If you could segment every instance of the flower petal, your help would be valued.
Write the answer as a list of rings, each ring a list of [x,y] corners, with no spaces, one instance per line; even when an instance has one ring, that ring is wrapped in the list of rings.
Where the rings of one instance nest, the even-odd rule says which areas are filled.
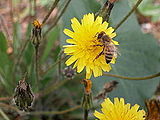
[[[72,31],[68,29],[64,29],[64,31],[63,32],[70,37],[73,38],[74,34],[74,32],[72,32]]]

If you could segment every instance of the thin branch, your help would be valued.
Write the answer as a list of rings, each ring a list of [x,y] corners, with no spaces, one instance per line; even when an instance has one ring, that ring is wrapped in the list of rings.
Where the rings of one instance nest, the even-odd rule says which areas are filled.
[[[118,78],[130,80],[146,80],[151,79],[157,77],[159,77],[160,76],[160,72],[149,76],[141,77],[129,77],[117,75],[105,73],[102,75],[107,76]]]
[[[5,101],[13,99],[13,97],[0,97],[0,101]]]
[[[43,76],[46,74],[58,64],[63,60],[66,58],[67,58],[67,56],[63,57],[65,58],[59,59],[52,65],[45,71],[40,75]]]
[[[22,112],[20,110],[15,107],[4,103],[0,103],[1,109],[2,107],[7,108],[11,110],[13,110],[20,114]]]
[[[135,9],[136,11],[136,9],[143,0],[138,0],[137,2],[133,7],[128,13],[116,26],[114,30],[116,31],[128,18],[134,11]]]
[[[34,19],[37,19],[37,4],[36,0],[34,0]]]
[[[55,115],[66,114],[67,113],[78,109],[81,108],[81,105],[78,105],[74,107],[66,110],[60,111],[39,111],[33,112],[29,112],[23,115],[53,115],[57,114]]]
[[[57,18],[54,22],[48,29],[44,34],[45,35],[43,35],[45,39],[46,36],[53,27],[55,27],[56,23],[57,24],[59,20],[62,16],[66,10],[68,6],[71,1],[72,0],[68,0],[61,12]]]
[[[4,113],[2,109],[0,107],[0,114],[3,116],[4,120],[10,120],[8,116]]]
[[[44,96],[56,90],[62,86],[70,80],[71,79],[66,79],[64,80],[63,80],[59,82],[53,84],[46,88],[42,91],[41,91],[37,94],[41,97],[42,96]]]
[[[25,50],[25,49],[27,46],[30,40],[31,39],[27,39],[21,49],[18,55],[16,64],[14,65],[17,66],[20,64],[21,58]]]
[[[38,66],[39,62],[38,64],[39,59],[38,61],[39,48],[39,44],[35,46],[35,65],[36,79],[36,85],[39,91],[39,84],[38,86],[39,80],[39,64]]]
[[[42,22],[42,24],[46,24],[45,23],[49,17],[52,12],[55,8],[59,2],[61,0],[55,0],[55,1],[52,6],[50,10],[47,14]]]

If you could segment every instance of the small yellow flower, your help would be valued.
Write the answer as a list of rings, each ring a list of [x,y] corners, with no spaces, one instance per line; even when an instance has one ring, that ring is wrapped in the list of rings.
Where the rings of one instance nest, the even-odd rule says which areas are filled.
[[[84,15],[82,21],[81,19],[81,23],[75,18],[71,19],[71,26],[73,30],[74,31],[72,31],[68,29],[64,29],[64,33],[70,37],[72,39],[68,39],[65,41],[71,45],[65,45],[64,53],[71,56],[66,62],[67,67],[73,63],[74,63],[73,69],[77,67],[77,72],[81,73],[80,72],[85,68],[86,68],[86,79],[89,79],[91,76],[93,72],[95,78],[102,75],[102,70],[105,71],[109,72],[111,69],[111,68],[110,64],[107,64],[104,55],[102,55],[96,59],[95,58],[100,54],[103,49],[103,47],[97,46],[94,45],[100,44],[99,43],[96,36],[98,32],[99,33],[103,31],[111,38],[115,37],[116,35],[117,34],[112,32],[115,30],[111,27],[108,28],[108,24],[105,20],[105,22],[101,22],[103,21],[102,17],[97,16],[96,20],[94,14],[87,14],[85,15]],[[112,40],[115,45],[118,45],[118,42]],[[111,62],[111,63],[115,63],[115,58],[113,58]]]
[[[120,101],[118,98],[114,98],[114,103],[111,102],[109,98],[105,99],[105,100],[101,105],[102,107],[101,111],[104,113],[100,113],[96,111],[95,110],[94,117],[95,115],[98,119],[103,120],[144,120],[145,112],[144,110],[137,110],[139,109],[139,105],[137,105],[137,104],[132,107],[131,106],[129,103],[125,104],[123,98],[120,98]]]

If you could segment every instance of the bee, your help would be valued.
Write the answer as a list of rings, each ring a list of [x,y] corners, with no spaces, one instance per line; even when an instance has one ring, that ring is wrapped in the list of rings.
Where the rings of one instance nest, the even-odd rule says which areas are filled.
[[[116,58],[117,56],[117,48],[110,37],[107,35],[106,34],[103,30],[102,32],[98,33],[97,37],[96,35],[98,42],[102,43],[101,44],[95,45],[93,46],[99,46],[103,47],[103,50],[97,55],[95,59],[99,58],[101,55],[105,55],[105,59],[107,64],[109,64],[115,56]]]

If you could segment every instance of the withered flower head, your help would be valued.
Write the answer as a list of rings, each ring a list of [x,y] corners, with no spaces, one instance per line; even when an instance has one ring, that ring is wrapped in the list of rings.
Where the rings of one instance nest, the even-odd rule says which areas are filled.
[[[20,108],[19,109],[26,111],[28,111],[30,106],[31,106],[33,102],[34,96],[31,89],[30,85],[25,81],[25,78],[19,81],[15,90],[14,100],[16,105]]]
[[[76,72],[71,66],[67,66],[69,67],[64,68],[63,73],[64,77],[68,78],[69,79],[73,79],[76,73]]]

